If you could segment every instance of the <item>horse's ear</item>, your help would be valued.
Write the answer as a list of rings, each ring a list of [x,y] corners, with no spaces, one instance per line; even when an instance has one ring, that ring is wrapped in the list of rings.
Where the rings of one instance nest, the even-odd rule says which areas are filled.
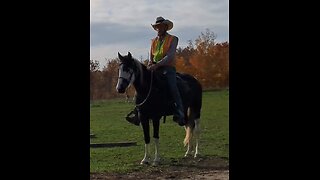
[[[123,57],[123,56],[118,52],[118,57],[121,61]]]
[[[130,52],[129,53],[128,51],[128,56],[131,60],[132,56]]]

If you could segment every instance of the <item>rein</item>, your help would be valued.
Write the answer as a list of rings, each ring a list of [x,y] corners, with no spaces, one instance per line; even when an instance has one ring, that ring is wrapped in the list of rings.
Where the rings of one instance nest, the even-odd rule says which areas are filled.
[[[150,86],[147,96],[144,100],[144,101],[138,104],[137,103],[135,107],[139,107],[143,105],[147,100],[149,97],[151,93],[152,86],[153,80],[153,71],[151,71],[151,79]]]

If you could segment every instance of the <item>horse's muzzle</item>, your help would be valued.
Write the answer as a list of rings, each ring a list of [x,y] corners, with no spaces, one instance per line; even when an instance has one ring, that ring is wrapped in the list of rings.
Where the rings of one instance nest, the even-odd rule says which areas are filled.
[[[119,88],[121,89],[117,89],[117,92],[122,94],[123,93],[125,92],[125,88]]]
[[[116,86],[116,88],[117,92],[122,94],[123,93],[124,93],[129,84],[129,81],[123,78],[119,78],[118,82]]]

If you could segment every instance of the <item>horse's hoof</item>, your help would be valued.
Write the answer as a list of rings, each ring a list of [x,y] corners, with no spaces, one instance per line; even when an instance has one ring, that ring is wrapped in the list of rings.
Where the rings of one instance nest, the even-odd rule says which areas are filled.
[[[142,165],[149,165],[149,162],[145,161],[143,161],[139,164]]]
[[[155,157],[154,161],[153,159],[153,164],[151,165],[155,166],[158,166],[159,165],[161,160],[160,157],[156,156],[158,157]]]
[[[202,156],[198,153],[194,155],[194,158],[200,158]]]
[[[153,161],[153,162],[152,166],[156,166],[160,165],[160,161]]]
[[[192,157],[192,154],[188,154],[190,153],[186,154],[185,153],[184,158],[186,158]]]
[[[146,160],[142,160],[140,163],[140,165],[149,165],[150,164],[149,161]]]

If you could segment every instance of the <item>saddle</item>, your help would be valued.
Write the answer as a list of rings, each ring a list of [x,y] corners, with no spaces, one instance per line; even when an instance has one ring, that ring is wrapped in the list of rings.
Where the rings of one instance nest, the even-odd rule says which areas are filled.
[[[173,101],[173,98],[172,98],[170,90],[169,90],[167,78],[161,71],[154,71],[155,79],[154,88],[162,94],[164,95],[164,97],[169,103],[170,105]],[[178,72],[176,74],[176,78],[177,86],[181,96],[185,95],[190,89],[186,81],[181,77],[184,75]]]

